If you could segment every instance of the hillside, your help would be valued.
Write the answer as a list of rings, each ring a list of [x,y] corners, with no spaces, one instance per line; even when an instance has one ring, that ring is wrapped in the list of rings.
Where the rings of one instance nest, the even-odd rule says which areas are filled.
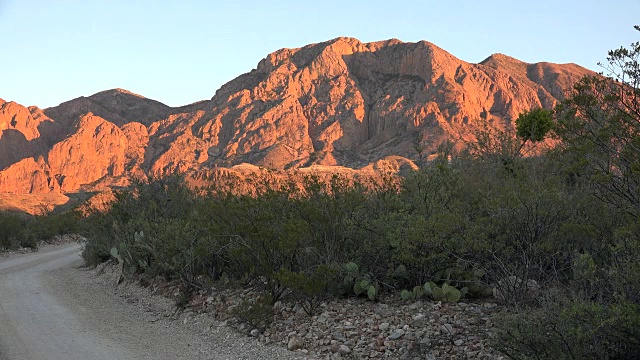
[[[398,40],[364,43],[352,38],[338,38],[297,49],[282,49],[268,55],[251,71],[222,86],[210,100],[174,108],[122,89],[115,89],[71,100],[51,108],[27,107],[0,99],[0,192],[20,194],[74,193],[127,184],[129,177],[144,174],[167,174],[177,170],[197,175],[245,163],[268,168],[290,170],[314,166],[340,166],[369,172],[379,160],[394,169],[419,158],[415,145],[422,145],[426,156],[431,155],[444,139],[473,140],[473,130],[488,123],[499,128],[509,127],[520,112],[536,107],[552,108],[578,79],[593,72],[573,64],[525,63],[502,54],[495,54],[478,64],[466,63],[429,42],[405,43]]]

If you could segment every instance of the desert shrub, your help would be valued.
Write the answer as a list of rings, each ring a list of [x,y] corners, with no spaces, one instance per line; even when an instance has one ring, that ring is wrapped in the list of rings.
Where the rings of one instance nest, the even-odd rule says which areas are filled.
[[[468,231],[461,247],[469,251],[461,257],[470,261],[486,271],[486,280],[498,288],[506,302],[516,303],[527,297],[526,283],[530,280],[546,283],[556,281],[567,271],[571,256],[571,249],[560,249],[559,232],[560,226],[574,221],[571,200],[552,178],[536,178],[537,168],[532,164],[516,164],[525,169],[515,168],[516,177],[506,176],[500,184],[489,184],[483,189],[491,195],[484,199],[481,214],[476,209],[474,219],[469,225]],[[516,283],[501,280],[514,277],[520,280]],[[514,168],[509,170],[514,173]]]
[[[189,242],[193,240],[191,232],[198,230],[188,222],[193,210],[194,196],[180,176],[171,176],[161,179],[137,180],[130,189],[116,192],[114,201],[107,212],[93,212],[81,223],[81,232],[91,240],[86,244],[83,256],[89,265],[93,265],[111,259],[111,248],[119,249],[127,263],[127,270],[134,272],[145,262],[145,270],[157,273],[182,268],[173,261],[179,259],[184,251],[190,251]]]
[[[358,240],[352,237],[350,229],[353,225],[357,210],[362,207],[366,199],[365,191],[359,184],[349,185],[340,177],[336,175],[331,178],[328,184],[323,183],[318,177],[310,176],[305,178],[302,185],[302,193],[292,203],[295,216],[308,225],[310,234],[308,253],[314,257],[314,261],[320,264],[334,264],[347,262],[353,256],[354,242]]]
[[[621,228],[609,228],[608,236],[600,239],[596,237],[591,241],[572,242],[564,246],[574,248],[570,273],[564,272],[565,277],[543,289],[535,298],[536,302],[504,315],[497,319],[497,334],[495,346],[510,357],[520,359],[635,359],[640,352],[640,301],[639,293],[640,283],[640,248],[635,225],[629,223]],[[608,219],[601,214],[603,223],[616,224]],[[620,219],[626,219],[622,214],[618,214]]]
[[[288,198],[287,193],[278,191],[271,191],[258,197],[243,196],[237,205],[244,211],[234,212],[240,216],[234,218],[232,222],[233,226],[230,230],[229,247],[225,260],[229,267],[229,272],[238,277],[248,277],[259,282],[264,281],[273,301],[277,301],[286,289],[276,274],[282,269],[298,271],[298,256],[303,256],[308,230],[307,224],[292,215],[291,208],[287,206]]]
[[[502,315],[497,320],[498,326],[494,346],[508,356],[515,359],[635,359],[640,352],[640,306],[626,301],[609,305],[582,299],[573,299],[565,295],[566,297],[547,302],[541,307],[522,309],[517,312]]]
[[[0,212],[0,250],[14,249],[17,248],[22,247],[37,248],[37,240],[30,232],[30,223],[32,220],[26,215],[9,212]]]
[[[274,303],[269,294],[262,294],[255,298],[245,299],[233,310],[233,314],[241,321],[250,326],[251,328],[263,331],[273,322],[273,303]]]
[[[575,358],[597,358],[607,353],[623,358],[635,350],[637,327],[639,278],[637,247],[638,229],[629,215],[595,199],[583,189],[585,178],[568,181],[567,169],[560,165],[565,159],[556,153],[534,158],[514,157],[507,168],[499,158],[447,153],[405,178],[399,189],[391,187],[371,188],[337,177],[324,181],[312,176],[300,182],[263,183],[252,195],[215,191],[195,195],[179,177],[135,183],[131,190],[119,192],[109,212],[92,214],[84,223],[89,239],[84,256],[93,264],[113,258],[111,250],[115,248],[125,263],[126,274],[143,273],[181,280],[186,300],[190,291],[205,289],[221,278],[265,293],[260,301],[247,301],[237,309],[236,316],[253,327],[265,328],[272,319],[272,304],[287,293],[310,315],[317,313],[320,304],[331,296],[364,296],[376,301],[380,292],[405,290],[403,299],[424,297],[453,302],[466,297],[483,297],[494,286],[505,303],[518,306],[498,321],[498,339],[505,354],[517,358],[561,358],[573,353]],[[550,289],[563,289],[554,302],[547,300]],[[535,279],[537,287],[532,294],[529,284]],[[542,351],[533,351],[545,343]],[[614,320],[622,326],[612,326]]]
[[[276,276],[282,285],[289,289],[296,302],[301,305],[306,314],[310,316],[316,315],[321,303],[332,294],[333,286],[335,288],[337,269],[322,265],[310,270],[294,272],[284,268],[279,271]]]
[[[459,235],[460,228],[465,226],[461,213],[464,209],[459,192],[461,185],[461,179],[459,170],[455,164],[449,163],[446,156],[441,156],[438,160],[407,176],[403,183],[399,197],[403,206],[397,210],[384,217],[382,221],[388,224],[386,231],[388,238],[388,242],[392,250],[394,264],[405,266],[408,272],[410,285],[419,285],[434,279],[436,273],[451,266],[454,260],[448,250],[450,246]]]
[[[565,256],[572,249],[570,272],[562,271],[557,284],[546,291],[563,289],[553,302],[541,302],[534,307],[522,309],[507,316],[500,323],[496,345],[512,358],[636,359],[640,353],[640,268],[640,248],[637,215],[640,208],[638,167],[640,156],[638,149],[640,112],[638,105],[638,56],[640,52],[640,43],[636,42],[629,47],[610,51],[605,66],[606,76],[587,76],[577,83],[566,99],[556,110],[555,130],[562,142],[558,150],[544,159],[554,162],[564,175],[565,188],[561,195],[569,200],[576,211],[559,228],[560,237],[553,236],[558,243],[564,238],[564,246],[551,244],[547,247]]]
[[[119,226],[114,215],[109,211],[105,213],[94,213],[79,223],[79,232],[88,239],[83,249],[82,256],[86,264],[94,266],[107,261],[111,258],[111,249],[118,243],[111,239],[112,227]]]
[[[564,238],[570,229],[583,228],[596,232],[587,225],[597,213],[582,194],[568,191],[563,175],[548,158],[530,158],[510,157],[508,167],[504,166],[502,154],[493,152],[509,146],[499,146],[498,140],[491,140],[492,148],[480,149],[481,156],[474,154],[443,154],[435,161],[405,178],[400,195],[402,206],[382,216],[385,227],[381,230],[387,237],[395,266],[404,265],[410,274],[401,288],[421,286],[428,282],[453,284],[461,288],[473,284],[476,294],[487,294],[486,287],[504,287],[500,291],[507,303],[515,303],[530,297],[525,286],[534,280],[542,285],[568,279],[571,273],[571,263],[576,244],[582,248],[593,248],[590,243],[600,239],[597,233],[573,243],[567,243]],[[482,270],[482,277],[467,276],[475,270]],[[517,278],[512,284],[504,279]],[[457,273],[458,279],[450,278]]]
[[[78,217],[74,211],[56,214],[50,213],[34,216],[27,214],[8,212],[0,212],[0,249],[12,249],[22,247],[36,249],[40,241],[46,242],[57,236],[76,232]]]
[[[35,237],[39,240],[47,241],[57,236],[76,233],[78,230],[78,223],[80,219],[80,215],[74,210],[70,210],[62,213],[48,213],[41,215],[34,216],[31,223],[30,230]]]

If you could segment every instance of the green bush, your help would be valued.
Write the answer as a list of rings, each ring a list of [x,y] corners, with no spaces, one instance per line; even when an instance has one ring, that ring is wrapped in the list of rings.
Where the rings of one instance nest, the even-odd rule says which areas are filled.
[[[35,216],[24,214],[5,211],[0,212],[0,250],[4,250],[20,248],[29,248],[36,249],[40,241],[51,241],[55,236],[75,233],[77,229],[78,215],[73,211],[57,214],[51,213]]]
[[[640,352],[640,305],[627,302],[612,305],[607,305],[595,302],[577,299],[571,300],[561,300],[555,299],[556,303],[548,303],[541,307],[525,309],[518,312],[501,316],[497,320],[498,328],[494,346],[508,356],[515,359],[635,359]]]
[[[233,313],[238,319],[251,327],[251,328],[263,331],[273,322],[273,303],[274,303],[269,294],[264,294],[254,299],[245,299],[234,309]]]
[[[7,250],[22,247],[37,248],[37,241],[33,235],[29,231],[29,225],[31,220],[25,215],[7,212],[0,212],[0,250]]]
[[[31,230],[34,236],[39,240],[47,241],[57,236],[76,233],[78,230],[78,224],[80,219],[80,215],[76,211],[72,210],[61,213],[51,213],[35,216],[32,219],[32,223]]]
[[[287,269],[281,269],[276,276],[282,285],[290,290],[291,294],[302,307],[305,312],[310,316],[316,315],[322,302],[332,294],[332,288],[335,288],[335,283],[337,275],[336,269],[325,266],[319,266],[311,271],[303,272],[292,272]]]
[[[141,272],[178,278],[192,288],[202,288],[224,275],[233,280],[261,287],[276,301],[290,288],[305,279],[283,281],[283,274],[295,274],[314,279],[314,269],[334,269],[337,277],[335,287],[330,282],[326,291],[336,294],[365,294],[375,300],[380,292],[422,286],[429,281],[468,289],[469,296],[486,296],[488,288],[514,276],[526,284],[531,279],[543,284],[570,279],[575,246],[563,241],[570,229],[586,228],[593,233],[579,244],[584,251],[594,252],[598,247],[592,245],[611,227],[587,228],[599,216],[581,192],[572,193],[563,180],[564,173],[555,171],[549,159],[517,159],[508,171],[499,162],[443,152],[438,159],[406,177],[399,188],[388,186],[368,188],[361,183],[336,176],[324,181],[313,175],[295,183],[294,179],[279,181],[253,179],[258,185],[252,194],[234,194],[212,190],[198,195],[190,191],[179,176],[135,182],[130,190],[119,192],[109,212],[92,214],[83,222],[86,236],[90,239],[83,254],[88,263],[94,264],[111,259],[111,248],[117,248],[125,260],[127,273]],[[504,293],[509,290],[508,302],[516,302],[527,296],[523,289],[500,289]],[[343,264],[358,264],[357,277],[344,272]]]

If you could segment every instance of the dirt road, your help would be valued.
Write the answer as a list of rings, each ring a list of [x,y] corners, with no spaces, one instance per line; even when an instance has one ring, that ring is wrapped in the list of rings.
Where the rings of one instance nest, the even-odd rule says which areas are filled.
[[[119,298],[107,289],[85,283],[86,275],[76,268],[82,264],[79,244],[70,244],[31,254],[0,260],[0,359],[19,360],[128,359],[271,359],[293,358],[293,354],[282,349],[261,346],[251,339],[233,334],[225,329],[197,333],[175,322],[149,320],[148,315]]]

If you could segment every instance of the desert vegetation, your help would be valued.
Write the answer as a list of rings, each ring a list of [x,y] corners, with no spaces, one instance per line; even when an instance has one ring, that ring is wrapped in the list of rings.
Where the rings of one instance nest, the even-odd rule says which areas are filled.
[[[181,282],[184,296],[214,286],[249,286],[264,292],[260,302],[240,310],[238,315],[267,327],[273,304],[285,296],[295,300],[310,315],[317,314],[319,304],[327,298],[360,296],[375,301],[385,292],[407,301],[426,299],[447,302],[492,297],[506,305],[497,324],[494,346],[509,357],[519,359],[630,359],[640,355],[640,140],[640,43],[610,52],[604,76],[584,77],[555,110],[534,109],[519,116],[512,130],[484,129],[475,134],[477,140],[458,152],[451,143],[442,143],[435,159],[401,179],[374,182],[335,175],[328,179],[312,175],[288,179],[267,175],[244,179],[255,190],[249,194],[216,187],[190,189],[180,175],[135,180],[129,189],[117,192],[109,210],[92,212],[78,224],[74,215],[30,217],[0,213],[0,247],[35,246],[34,240],[77,229],[88,239],[83,255],[89,266],[111,261],[121,264],[123,277],[163,277]]]
[[[13,249],[24,248],[37,249],[39,243],[50,241],[56,236],[68,234],[76,232],[79,218],[78,214],[74,212],[58,213],[47,213],[35,216],[33,215],[8,211],[0,211],[0,252]]]

